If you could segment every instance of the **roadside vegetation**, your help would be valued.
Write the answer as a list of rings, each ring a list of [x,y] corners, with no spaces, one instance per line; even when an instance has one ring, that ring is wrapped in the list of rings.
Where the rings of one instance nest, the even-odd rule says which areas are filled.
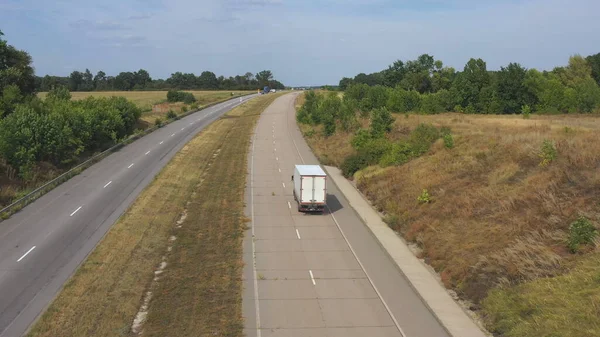
[[[211,104],[248,93],[248,91],[172,91],[177,94],[172,103],[168,102],[167,91],[111,91],[100,91],[113,88],[102,83],[120,83],[117,79],[108,77],[95,81],[86,74],[82,77],[76,74],[64,81],[45,82],[35,76],[31,58],[27,52],[16,49],[7,42],[0,30],[0,209],[80,163],[124,140],[129,140],[140,135],[142,131],[151,127],[164,125],[167,121],[189,111],[193,111]],[[201,82],[211,76],[204,74],[199,77],[191,76],[184,77],[192,82],[182,82],[173,78],[163,88],[204,88]],[[269,70],[240,79],[240,87],[255,85],[259,79],[268,82],[274,79]],[[132,81],[149,85],[154,82],[146,72],[140,70],[134,74]],[[68,88],[79,90],[100,90],[92,92],[81,92],[71,93]],[[153,110],[153,103],[164,103],[162,107]],[[37,94],[43,83],[47,92]],[[8,217],[11,212],[1,214],[2,219]],[[144,89],[143,85],[127,89]]]
[[[306,139],[323,164],[338,166],[382,214],[385,222],[407,240],[416,254],[437,271],[446,287],[453,290],[483,318],[489,330],[498,336],[600,336],[599,300],[600,296],[600,238],[598,234],[600,219],[600,140],[597,136],[600,131],[599,101],[595,97],[598,88],[587,65],[581,66],[579,58],[573,58],[563,72],[569,75],[557,82],[566,91],[579,95],[567,80],[589,85],[589,100],[564,114],[546,110],[540,103],[546,97],[553,97],[556,93],[542,90],[529,101],[511,104],[499,99],[499,107],[513,106],[515,114],[506,114],[509,110],[500,109],[497,114],[478,114],[475,103],[450,100],[445,109],[433,111],[423,110],[424,97],[433,94],[374,85],[349,85],[341,98],[339,92],[307,93],[297,103],[297,120]],[[445,113],[455,106],[460,113]],[[518,94],[524,91],[517,80]],[[565,102],[560,98],[557,107]]]
[[[247,153],[251,133],[260,114],[278,95],[267,95],[245,103],[208,127],[183,148],[159,174],[111,229],[73,276],[32,330],[28,336],[127,336],[131,335],[152,336],[196,336],[203,335],[242,336],[243,324],[241,306],[242,282],[242,240],[247,226],[243,211]]]

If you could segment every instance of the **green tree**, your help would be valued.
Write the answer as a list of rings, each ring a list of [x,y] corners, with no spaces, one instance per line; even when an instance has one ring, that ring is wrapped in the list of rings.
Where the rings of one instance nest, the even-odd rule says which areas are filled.
[[[569,63],[568,67],[555,69],[556,72],[562,80],[563,84],[569,87],[575,87],[579,83],[586,80],[591,77],[592,73],[592,68],[588,62],[582,56],[578,55],[574,55],[569,58]]]
[[[600,53],[599,53],[586,57],[586,62],[590,65],[591,69],[591,74],[594,79],[597,83],[599,86],[600,84]]]
[[[385,70],[383,72],[384,81],[384,85],[390,87],[395,87],[400,84],[406,74],[406,70],[404,64],[401,60],[397,60]]]
[[[589,113],[593,111],[600,106],[600,88],[596,82],[591,77],[586,79],[578,82],[575,86],[577,104],[577,108],[579,112]]]
[[[69,76],[69,90],[73,92],[74,91],[79,91],[83,84],[83,75],[81,72],[77,71],[73,71]]]
[[[216,76],[213,72],[207,71],[203,71],[205,72],[202,72],[198,79],[201,88],[204,89],[218,89],[218,80]]]
[[[378,138],[384,136],[387,132],[391,131],[394,119],[390,112],[384,107],[372,110],[371,120],[370,131],[372,138]]]
[[[109,90],[108,86],[106,73],[102,71],[98,71],[96,75],[95,75],[93,79],[95,91],[96,90],[100,91],[105,90]]]
[[[271,71],[269,70],[264,70],[256,74],[256,81],[257,79],[259,85],[261,88],[270,84],[268,83],[273,79],[273,75]]]
[[[57,100],[70,101],[72,97],[68,89],[69,88],[67,88],[63,86],[59,86],[54,88],[49,91],[46,100],[51,101]]]
[[[532,106],[538,103],[534,100],[535,96],[530,93],[524,83],[528,71],[517,63],[511,63],[506,67],[501,67],[501,70],[497,74],[496,89],[497,87],[497,96],[503,113],[518,113],[523,105],[528,105]]]
[[[340,90],[344,91],[345,90],[352,84],[353,84],[353,79],[345,77],[340,80],[339,85]]]
[[[464,68],[463,72],[459,73],[453,84],[459,103],[462,107],[467,107],[471,106],[480,108],[479,100],[480,98],[480,91],[491,83],[490,75],[487,71],[486,64],[482,59],[470,59]]]
[[[33,68],[31,65],[32,61],[30,56],[27,52],[18,50],[1,37],[5,35],[0,30],[0,93],[4,92],[5,87],[13,85],[19,88],[19,93],[23,99],[32,96],[35,91],[35,84],[36,82]]]
[[[141,89],[147,88],[151,83],[152,79],[147,71],[143,69],[139,70],[133,74],[134,76],[134,87]]]

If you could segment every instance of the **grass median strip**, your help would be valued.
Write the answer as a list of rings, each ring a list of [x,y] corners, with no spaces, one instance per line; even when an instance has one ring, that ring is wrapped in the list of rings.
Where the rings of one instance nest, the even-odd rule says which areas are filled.
[[[142,336],[184,336],[214,335],[241,336],[243,325],[241,314],[242,268],[242,241],[246,225],[243,216],[243,194],[245,186],[247,151],[252,131],[258,116],[278,95],[269,95],[252,100],[229,113],[228,117],[216,121],[183,148],[140,195],[130,208],[113,227],[81,266],[30,332],[28,336],[130,336],[133,322],[148,290],[154,292],[149,305],[147,318],[140,327]],[[160,267],[162,272],[152,288],[155,271]]]

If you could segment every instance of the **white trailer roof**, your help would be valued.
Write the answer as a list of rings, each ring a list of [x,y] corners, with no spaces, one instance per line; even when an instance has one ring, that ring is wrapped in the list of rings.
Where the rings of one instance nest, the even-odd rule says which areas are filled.
[[[295,166],[298,171],[300,175],[313,176],[326,176],[326,174],[323,170],[319,165],[295,165]]]

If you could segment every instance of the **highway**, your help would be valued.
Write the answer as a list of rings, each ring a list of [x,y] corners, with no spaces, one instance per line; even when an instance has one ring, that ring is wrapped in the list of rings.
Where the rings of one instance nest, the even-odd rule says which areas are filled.
[[[307,337],[336,336],[405,337],[445,337],[449,335],[414,291],[402,273],[350,207],[347,201],[332,182],[328,182],[328,210],[323,214],[312,215],[299,213],[293,197],[292,177],[294,164],[318,164],[298,129],[295,119],[294,101],[297,94],[292,93],[279,98],[262,113],[256,129],[249,154],[246,215],[252,219],[250,235],[246,236],[244,243],[244,280],[243,309],[246,336],[255,337]]]
[[[236,98],[192,114],[163,127],[110,155],[29,205],[7,220],[0,223],[0,337],[20,337],[53,299],[66,281],[121,215],[155,176],[184,145],[209,124],[231,109],[257,95]]]

